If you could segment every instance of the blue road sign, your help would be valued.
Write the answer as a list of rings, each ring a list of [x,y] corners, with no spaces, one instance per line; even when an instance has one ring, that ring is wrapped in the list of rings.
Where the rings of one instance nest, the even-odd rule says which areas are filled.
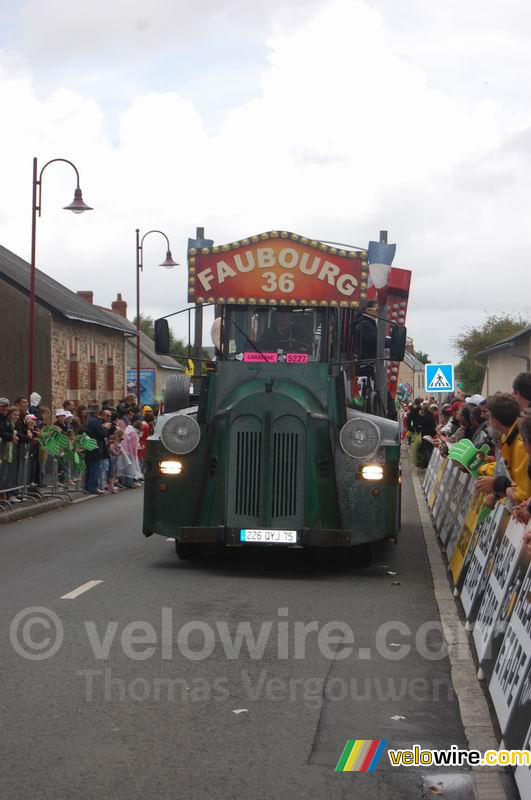
[[[454,391],[454,364],[425,364],[425,392],[443,392],[448,393]]]

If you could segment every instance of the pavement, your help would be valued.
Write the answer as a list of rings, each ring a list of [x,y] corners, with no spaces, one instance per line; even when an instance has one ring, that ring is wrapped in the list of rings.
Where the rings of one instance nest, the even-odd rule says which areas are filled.
[[[173,541],[141,535],[142,491],[125,492],[0,527],[0,705],[2,717],[2,764],[0,790],[2,800],[97,798],[160,800],[164,798],[288,800],[303,798],[444,798],[463,800],[479,796],[472,771],[461,768],[395,768],[385,752],[374,773],[334,772],[348,739],[388,739],[388,747],[467,748],[467,738],[441,632],[430,564],[412,483],[407,474],[404,483],[403,526],[398,547],[387,543],[379,549],[374,566],[363,569],[344,558],[295,551],[238,550],[183,563],[176,558]],[[509,797],[516,797],[510,775],[501,777]]]

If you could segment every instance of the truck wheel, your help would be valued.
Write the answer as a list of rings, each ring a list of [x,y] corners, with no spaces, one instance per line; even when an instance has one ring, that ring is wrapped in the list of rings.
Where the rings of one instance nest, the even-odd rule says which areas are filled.
[[[372,542],[359,545],[352,548],[352,559],[355,566],[360,567],[370,567],[374,560],[375,550],[374,543]]]
[[[182,560],[199,558],[202,554],[203,548],[201,544],[187,543],[181,543],[176,540],[176,552],[179,559]]]
[[[171,375],[166,384],[164,398],[164,409],[165,413],[171,413],[190,406],[190,377],[182,374]]]

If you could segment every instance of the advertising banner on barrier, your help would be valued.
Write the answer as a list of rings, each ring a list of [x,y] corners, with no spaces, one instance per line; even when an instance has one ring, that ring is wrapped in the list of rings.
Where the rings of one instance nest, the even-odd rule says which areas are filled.
[[[434,484],[434,490],[436,490],[436,496],[432,511],[432,516],[434,520],[436,528],[439,532],[442,519],[446,511],[445,505],[448,500],[450,487],[456,479],[456,474],[453,466],[446,458],[445,463],[445,468],[440,481],[439,485]]]
[[[527,798],[531,797],[531,765],[527,766],[518,766],[515,772],[515,779],[521,798]],[[526,735],[523,749],[531,750],[531,723]]]
[[[461,601],[468,622],[473,622],[476,618],[494,562],[503,535],[509,521],[509,515],[502,504],[498,503],[494,510],[485,521],[481,523],[477,532],[477,541],[463,587],[461,595]]]
[[[522,548],[515,572],[502,606],[501,621],[505,617],[510,619],[494,668],[489,688],[506,748],[511,749],[521,748],[531,719],[531,569],[527,552]]]
[[[531,576],[530,556],[523,544],[524,525],[512,518],[503,501],[490,510],[484,504],[484,494],[475,494],[475,480],[459,471],[439,456],[430,461],[423,487],[439,535],[445,543],[455,589],[461,593],[461,602],[467,618],[467,630],[473,622],[473,638],[482,672],[489,685],[489,691],[502,732],[501,749],[517,750],[531,748]],[[515,778],[522,797],[531,796],[531,766],[516,768]]]
[[[430,458],[422,486],[422,488],[425,498],[429,497],[436,475],[442,460],[440,452],[438,448],[434,448]]]
[[[438,494],[439,488],[443,480],[447,468],[449,468],[449,463],[447,459],[441,459],[439,466],[435,475],[429,496],[427,500],[427,504],[430,511],[432,511]]]
[[[445,472],[445,480],[439,490],[439,496],[434,508],[434,518],[438,533],[444,545],[449,535],[452,523],[462,491],[461,478],[462,473],[460,473],[451,461]]]
[[[508,622],[515,605],[516,596],[514,592],[513,582],[520,553],[523,547],[523,538],[524,526],[515,519],[510,519],[501,542],[490,574],[474,628],[473,635],[479,662],[488,681],[491,677],[495,662],[508,626]]]
[[[447,558],[451,560],[456,547],[459,535],[463,528],[465,519],[468,509],[474,498],[475,481],[469,474],[462,474],[460,485],[463,487],[458,501],[449,536],[446,543],[446,550]]]
[[[467,558],[480,518],[482,510],[486,519],[488,515],[489,511],[484,505],[484,493],[480,492],[474,494],[474,482],[472,482],[472,496],[466,508],[466,512],[463,524],[461,527],[457,541],[450,560],[449,566],[452,576],[454,585],[459,591],[459,584],[464,581],[464,574],[470,562]]]

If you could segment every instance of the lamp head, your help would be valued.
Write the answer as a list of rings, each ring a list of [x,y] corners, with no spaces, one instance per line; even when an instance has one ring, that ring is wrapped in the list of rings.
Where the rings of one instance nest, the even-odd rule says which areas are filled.
[[[75,189],[74,199],[70,205],[64,207],[64,210],[70,210],[74,213],[79,214],[85,211],[93,209],[87,205],[84,201],[82,197],[82,192],[79,187]]]
[[[179,264],[173,260],[172,255],[170,250],[168,250],[166,254],[166,258],[165,259],[159,266],[161,266],[169,269],[175,266],[178,266]]]

